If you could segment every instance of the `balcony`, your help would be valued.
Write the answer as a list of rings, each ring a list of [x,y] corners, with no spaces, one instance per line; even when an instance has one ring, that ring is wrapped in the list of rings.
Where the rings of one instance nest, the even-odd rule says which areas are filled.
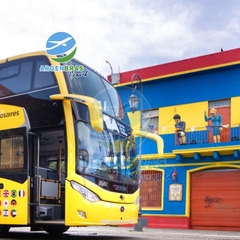
[[[221,141],[216,143],[213,140],[212,131],[212,127],[208,126],[201,128],[196,128],[186,129],[186,144],[180,145],[176,136],[175,137],[175,147],[172,152],[176,155],[176,159],[181,161],[183,157],[192,157],[196,160],[199,160],[203,156],[213,156],[213,159],[220,161],[221,155],[233,155],[234,158],[237,159],[240,157],[240,124],[235,124],[233,125],[225,125],[221,134]]]
[[[207,127],[198,128],[192,127],[188,129],[186,129],[186,141],[185,148],[187,144],[188,145],[205,144],[209,144],[214,143],[212,135],[212,126],[205,126]],[[220,139],[222,140],[217,144],[221,144],[221,146],[223,142],[225,146],[233,142],[239,141],[237,144],[240,144],[240,130],[240,124],[237,124],[233,125],[224,125],[222,133]],[[175,146],[180,146],[179,142],[177,137],[175,137]]]

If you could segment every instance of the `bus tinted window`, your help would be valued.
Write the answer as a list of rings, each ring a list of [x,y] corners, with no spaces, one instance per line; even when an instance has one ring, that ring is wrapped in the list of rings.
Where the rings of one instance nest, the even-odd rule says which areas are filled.
[[[1,69],[0,72],[0,80],[11,77],[14,77],[18,75],[19,73],[19,69],[20,69],[19,65],[15,65],[7,67]]]
[[[37,89],[46,87],[51,86],[55,83],[53,73],[51,72],[40,72],[39,69],[41,65],[45,65],[47,64],[46,61],[42,60],[37,60],[36,63],[35,72],[34,77],[35,75],[34,82],[34,89]]]
[[[2,154],[1,158],[0,169],[22,168],[23,168],[24,164],[23,149],[23,138],[21,137],[12,137],[14,138],[2,139],[1,142],[1,154]]]
[[[105,80],[103,78],[102,80],[108,93],[112,103],[113,108],[115,113],[118,118],[123,119],[124,115],[122,103],[120,98],[115,88],[113,88],[111,84]]]
[[[13,129],[0,131],[0,149],[1,153],[0,158],[0,170],[9,169],[19,169],[26,168],[25,164],[24,155],[25,150],[24,143],[24,135],[27,129],[23,128],[19,128],[17,129]]]
[[[23,59],[5,63],[1,65],[0,72],[0,97],[15,95],[39,89],[43,89],[50,86],[57,85],[56,82],[55,77],[53,72],[40,72],[39,69],[41,65],[49,65],[49,61],[47,57],[41,56],[32,57],[24,58]]]
[[[74,71],[72,72],[68,72],[67,75],[69,89],[69,93],[84,95],[94,98],[100,102],[103,111],[108,114],[122,119],[123,112],[122,114],[122,105],[120,99],[118,99],[118,95],[116,91],[110,83],[109,83],[98,74],[91,69],[87,67],[82,65],[85,71],[79,73]],[[73,60],[66,64],[73,65],[81,65],[81,64]]]
[[[25,92],[30,90],[30,86],[31,81],[32,71],[31,71],[33,63],[31,62],[23,62],[18,64],[18,65],[14,64],[14,66],[10,66],[6,68],[0,69],[0,76],[1,76],[0,80],[0,84],[1,96],[6,96],[20,93]],[[19,71],[16,70],[19,69]]]
[[[99,75],[98,75],[90,69],[89,69],[85,67],[86,74],[82,76],[79,77],[76,75],[69,73],[70,85],[70,92],[74,94],[77,94],[89,96],[96,99],[101,103],[103,111],[105,111],[111,115],[115,115],[113,109],[111,102],[107,93],[104,85]]]

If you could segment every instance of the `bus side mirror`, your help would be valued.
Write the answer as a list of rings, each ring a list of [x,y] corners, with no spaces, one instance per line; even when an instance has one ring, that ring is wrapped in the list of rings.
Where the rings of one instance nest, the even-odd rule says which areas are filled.
[[[88,107],[90,118],[90,123],[93,129],[98,132],[102,132],[104,127],[103,123],[102,108],[100,103],[95,99],[87,96],[72,94],[55,94],[57,95],[52,95],[49,97],[53,100],[72,101],[80,103],[85,105]]]

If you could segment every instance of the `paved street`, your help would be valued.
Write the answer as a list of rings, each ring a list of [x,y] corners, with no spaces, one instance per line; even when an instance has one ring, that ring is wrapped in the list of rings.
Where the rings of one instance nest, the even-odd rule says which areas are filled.
[[[143,239],[147,240],[151,239],[170,240],[193,240],[229,240],[240,239],[240,232],[211,231],[186,230],[168,229],[164,229],[144,228],[142,232],[135,232],[132,228],[122,227],[75,227],[71,228],[64,234],[55,238],[56,239],[69,239],[67,240],[83,239],[112,240],[126,240]],[[30,232],[28,228],[12,228],[9,235],[6,239],[10,240],[21,239],[32,239],[36,240],[45,239],[55,239],[49,235],[44,232]]]

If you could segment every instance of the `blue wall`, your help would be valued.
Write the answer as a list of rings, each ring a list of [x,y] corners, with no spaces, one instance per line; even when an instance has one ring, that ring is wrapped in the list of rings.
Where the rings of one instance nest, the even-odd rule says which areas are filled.
[[[224,98],[228,98],[240,95],[240,69],[237,64],[237,67],[226,67],[219,69],[213,70],[203,71],[199,73],[195,73],[184,75],[146,82],[143,82],[143,94],[144,98],[143,103],[143,110],[147,110],[150,109],[189,103],[194,102],[209,101],[216,100]],[[118,87],[116,88],[121,98],[123,103],[128,110],[128,99],[132,92],[131,86]]]
[[[239,65],[234,65],[236,66],[225,67],[193,73],[183,75],[145,82],[143,82],[143,110],[157,109],[162,107],[173,106],[183,104],[207,101],[212,101],[240,96],[240,70]],[[205,163],[214,163],[216,160],[211,156],[206,156],[196,161],[193,157],[185,158],[183,163],[174,158],[168,159],[142,160],[142,166],[152,166],[156,168],[164,170],[164,187],[163,191],[164,197],[162,205],[164,210],[144,210],[143,214],[165,214],[184,215],[186,210],[186,198],[187,178],[186,171],[205,165]],[[174,183],[172,177],[172,173],[175,167],[178,173],[177,183],[183,184],[183,197],[182,201],[169,201],[168,198],[170,184]],[[117,90],[127,111],[130,111],[128,103],[129,96],[132,94],[132,90],[131,85],[127,86],[116,87]],[[160,137],[162,137],[164,141],[164,153],[171,153],[173,149],[178,149],[174,142],[175,134],[165,134]],[[153,153],[156,149],[156,145],[154,145],[148,140],[143,140],[143,153]],[[202,142],[195,145],[188,145],[187,148],[193,148],[197,147],[202,148],[206,147],[205,143]],[[233,161],[233,156],[225,155],[221,157],[221,161]],[[235,135],[240,133],[239,129],[235,130],[233,134],[231,131],[231,136]],[[134,94],[139,95],[139,87]],[[209,147],[215,147],[214,143],[212,144],[208,144]],[[222,147],[226,143],[219,143]],[[230,142],[229,145],[230,145],[235,142]],[[179,146],[180,149],[185,146]],[[189,111],[189,116],[192,114]],[[186,134],[192,134],[191,132]]]

